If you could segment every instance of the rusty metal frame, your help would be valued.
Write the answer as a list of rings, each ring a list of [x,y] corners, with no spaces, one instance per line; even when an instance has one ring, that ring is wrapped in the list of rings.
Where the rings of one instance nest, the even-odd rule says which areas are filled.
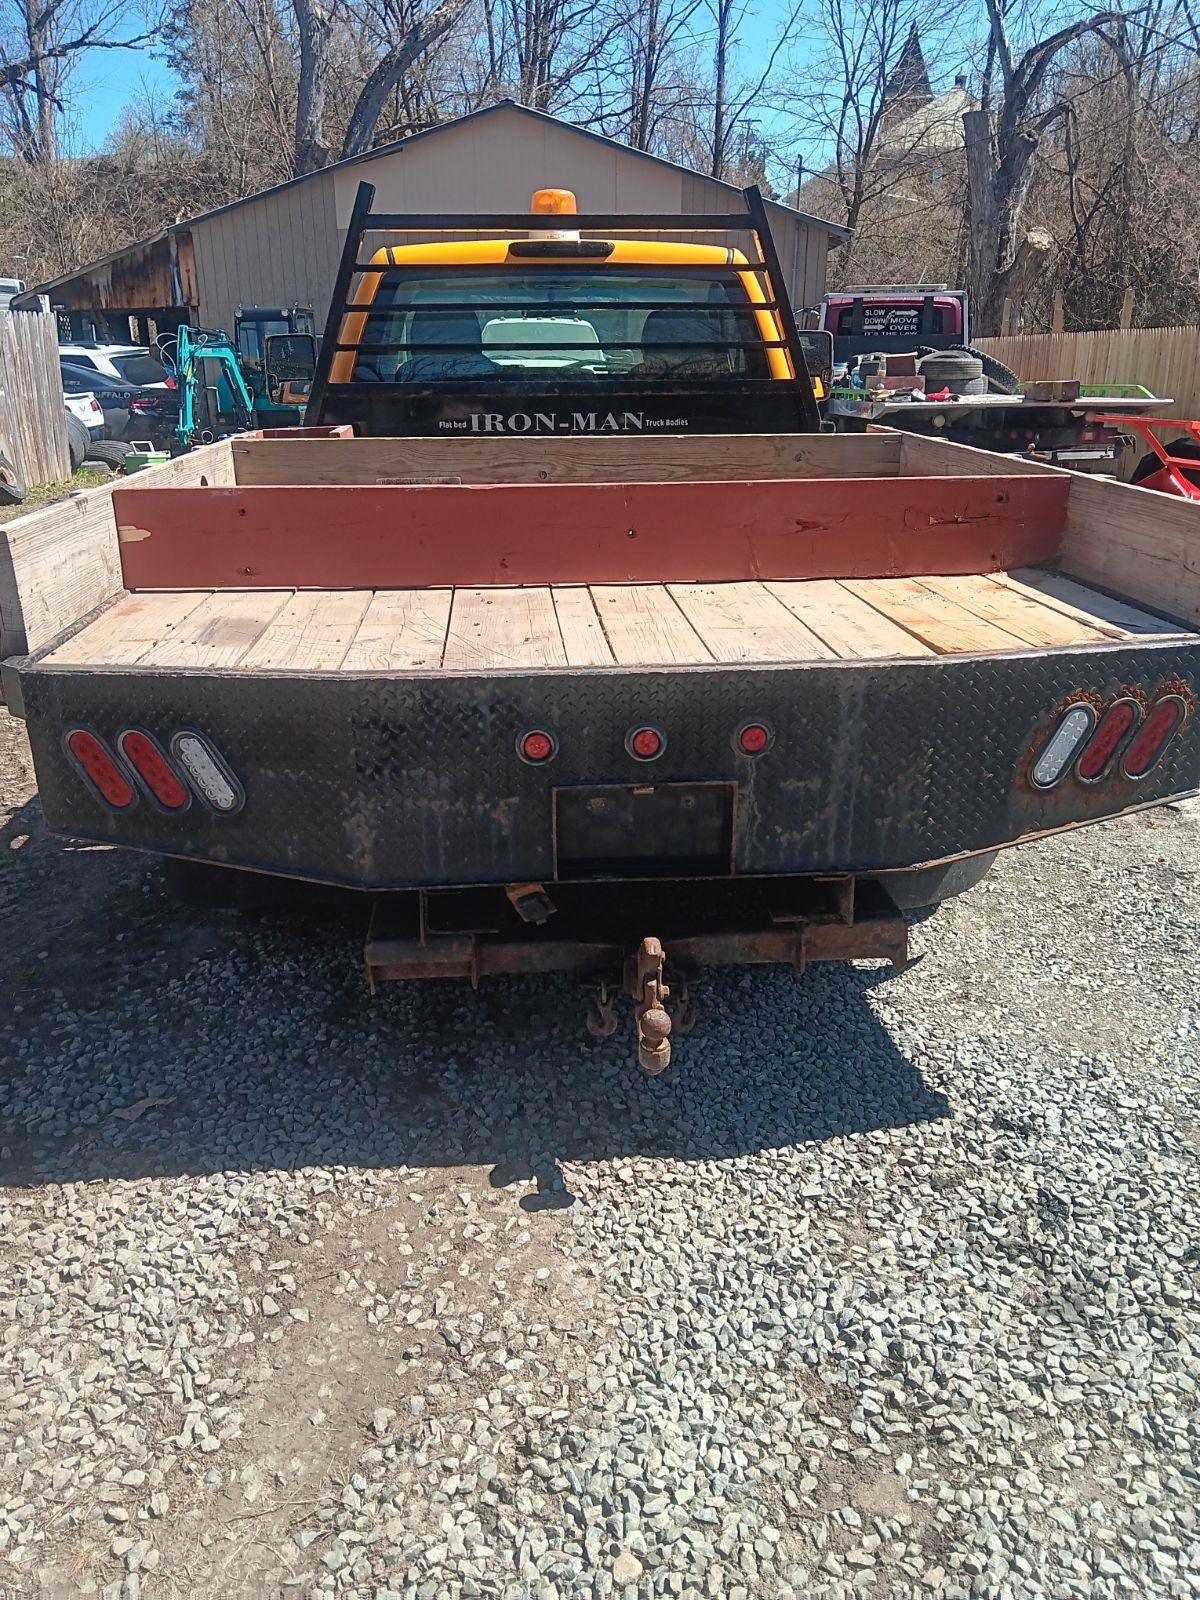
[[[829,880],[834,908],[827,917],[775,914],[756,923],[663,940],[668,970],[687,977],[706,967],[730,965],[784,965],[801,974],[810,962],[879,959],[889,961],[898,973],[908,965],[908,931],[905,919],[878,884],[865,885],[851,877]],[[526,937],[487,932],[433,933],[428,927],[428,896],[421,891],[418,937],[396,939],[385,934],[386,901],[376,900],[364,950],[367,983],[373,994],[380,982],[443,978],[466,979],[475,988],[482,977],[537,974],[561,971],[613,978],[618,988],[624,987],[626,964],[637,948],[638,940]]]

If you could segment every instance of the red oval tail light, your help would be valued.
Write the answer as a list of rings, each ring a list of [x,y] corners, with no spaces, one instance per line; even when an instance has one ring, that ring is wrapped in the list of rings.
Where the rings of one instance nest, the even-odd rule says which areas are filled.
[[[1078,776],[1085,782],[1097,782],[1107,770],[1115,753],[1140,718],[1140,708],[1132,699],[1121,699],[1112,704],[1105,712],[1079,759],[1077,767]]]
[[[65,742],[66,748],[77,770],[93,793],[107,806],[121,811],[132,805],[136,798],[135,790],[107,747],[99,737],[85,729],[77,728],[67,734]]]
[[[1181,726],[1186,715],[1186,705],[1179,696],[1169,695],[1158,700],[1149,712],[1144,723],[1127,748],[1120,768],[1126,777],[1135,780],[1145,777],[1161,757],[1170,741]]]
[[[151,736],[138,729],[127,729],[118,738],[118,748],[142,781],[152,798],[165,810],[178,811],[186,808],[190,800],[190,794],[178,777],[161,748]]]

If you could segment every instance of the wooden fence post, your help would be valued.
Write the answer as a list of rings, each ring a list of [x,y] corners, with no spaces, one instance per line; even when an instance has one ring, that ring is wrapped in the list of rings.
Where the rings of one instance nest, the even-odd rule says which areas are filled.
[[[1064,332],[1065,324],[1065,315],[1064,298],[1061,290],[1056,290],[1053,295],[1050,331],[1056,334]]]
[[[1119,327],[1123,330],[1132,329],[1133,321],[1135,296],[1133,286],[1125,288],[1120,314]]]
[[[4,311],[0,311],[0,446],[28,486],[70,479],[71,472],[55,313],[48,311]]]
[[[1013,307],[1011,297],[1006,296],[1002,304],[1000,337],[1008,337],[1012,330],[1012,319]]]

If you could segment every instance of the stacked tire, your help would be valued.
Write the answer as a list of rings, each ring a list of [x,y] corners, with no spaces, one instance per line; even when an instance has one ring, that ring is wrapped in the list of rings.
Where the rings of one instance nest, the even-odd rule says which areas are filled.
[[[917,368],[924,380],[926,394],[947,390],[956,395],[987,394],[989,386],[981,358],[964,350],[945,350],[931,353],[920,358]]]

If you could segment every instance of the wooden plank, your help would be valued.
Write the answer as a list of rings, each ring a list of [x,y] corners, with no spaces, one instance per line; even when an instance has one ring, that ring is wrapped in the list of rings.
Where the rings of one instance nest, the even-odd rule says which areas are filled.
[[[592,594],[616,661],[623,665],[694,664],[712,660],[711,653],[663,585],[638,586],[592,586]]]
[[[133,665],[140,661],[148,651],[171,635],[212,591],[177,591],[165,594],[146,593],[124,596],[93,622],[43,659],[50,665]]]
[[[943,596],[1033,646],[1050,647],[1102,642],[1110,636],[1078,617],[1069,617],[1041,603],[1035,595],[1023,595],[986,577],[961,576],[949,578],[927,577],[920,580],[925,587]]]
[[[237,667],[246,653],[291,597],[287,591],[250,590],[238,592],[218,592],[211,595],[191,611],[170,637],[150,649],[141,660],[144,666],[208,669],[229,669]]]
[[[900,471],[902,477],[969,476],[1020,477],[1063,474],[1063,469],[974,447],[955,441],[903,432],[900,436]]]
[[[554,586],[552,595],[568,664],[573,667],[613,665],[614,659],[590,592],[585,586]]]
[[[238,664],[245,669],[287,669],[317,671],[335,671],[341,666],[372,596],[370,591],[301,591],[292,596]]]
[[[1129,637],[1129,631],[1094,615],[1080,606],[1074,605],[1036,584],[1034,580],[1050,576],[1035,569],[1026,569],[1027,581],[1023,581],[1014,573],[998,573],[986,575],[986,581],[1036,600],[1063,615],[1093,626],[1107,638],[1122,639]],[[1092,593],[1081,585],[1071,585],[1085,598]]]
[[[159,486],[232,484],[232,458],[228,441],[219,441],[124,480],[117,480],[71,495],[68,499],[0,523],[0,659],[40,649],[121,590],[122,580],[113,504],[114,484],[123,483],[123,494],[136,495]],[[166,588],[210,588],[214,585],[168,584]]]
[[[451,607],[451,590],[389,590],[376,592],[371,599],[342,664],[345,672],[394,670],[435,669],[441,665]]]
[[[0,308],[0,446],[29,487],[69,480],[71,470],[60,369],[56,314],[48,310],[14,311]]]
[[[923,656],[936,653],[929,646],[883,615],[835,580],[772,583],[765,586],[841,658],[878,658]]]
[[[99,488],[17,518],[0,528],[0,657],[34,652],[103,603],[121,591],[122,583],[109,489]]]
[[[1025,648],[1024,642],[1008,632],[966,610],[955,602],[935,593],[915,579],[846,581],[845,587],[929,645],[939,654],[1007,651]]]
[[[993,581],[1036,598],[1046,606],[1084,621],[1108,636],[1121,638],[1130,636],[1176,634],[1182,630],[1173,622],[1099,592],[1064,576],[1035,569],[1017,569],[1007,574],[991,575]]]
[[[1128,598],[1132,602],[1194,626],[1200,623],[1200,503],[1131,485],[1071,473],[1070,493],[1061,554],[1062,572],[1087,584],[1093,583]]]
[[[1200,504],[1107,478],[1063,470],[1035,462],[1009,462],[1024,473],[1060,478],[1069,488],[1058,560],[1064,574],[1085,584],[1096,584],[1188,628],[1200,626]],[[956,443],[906,435],[901,446],[901,468],[925,474],[973,472],[980,452]],[[1114,371],[1099,357],[1071,368],[1042,363],[1020,368],[1032,378],[1053,378],[1068,369],[1084,382],[1115,382],[1127,377],[1128,370]],[[1103,339],[1092,334],[1064,334],[1063,339]],[[1171,394],[1171,383],[1155,384],[1160,394]],[[1170,343],[1171,330],[1140,330],[1166,334]],[[946,574],[947,568],[931,566],[928,570]],[[1013,341],[1026,350],[1027,338]],[[1177,338],[1172,349],[1187,347]]]
[[[339,588],[706,582],[980,572],[1046,561],[1056,555],[1068,489],[1067,475],[1023,478],[909,478],[899,487],[889,479],[767,480],[739,482],[407,487],[150,489],[114,492],[126,588],[262,587]]]
[[[863,476],[895,476],[900,466],[900,436],[890,432],[868,435],[642,435],[626,432],[548,436],[490,435],[444,438],[234,439],[232,449],[239,486],[430,483],[611,482]]]
[[[499,671],[515,668],[567,666],[567,658],[550,589],[546,587],[467,589],[455,590],[443,661],[445,669]]]
[[[669,591],[688,621],[700,636],[714,660],[724,662],[751,661],[784,661],[832,658],[836,653],[761,583],[747,582],[715,585],[671,585]]]

